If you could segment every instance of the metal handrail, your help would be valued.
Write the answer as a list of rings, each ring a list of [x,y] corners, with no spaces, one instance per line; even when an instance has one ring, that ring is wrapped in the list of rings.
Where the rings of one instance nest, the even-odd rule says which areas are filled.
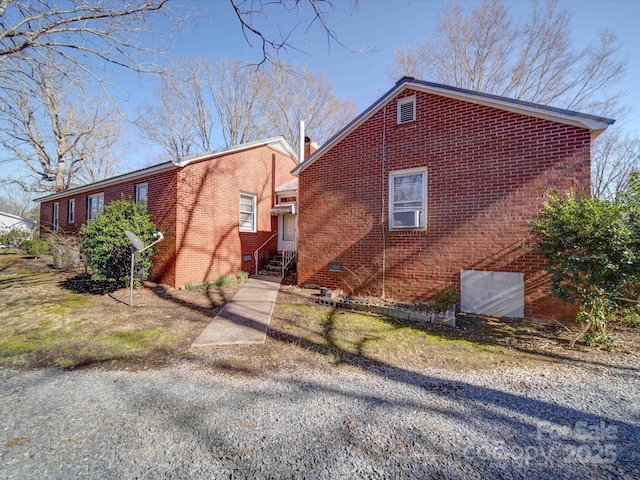
[[[297,253],[297,249],[295,249],[296,243],[295,239],[288,243],[282,251],[282,278],[284,278],[286,268],[296,257]]]
[[[258,273],[258,253],[260,249],[261,249],[270,242],[273,238],[277,236],[277,232],[271,235],[266,241],[255,250],[253,254],[254,258],[255,270],[255,275],[259,274]]]

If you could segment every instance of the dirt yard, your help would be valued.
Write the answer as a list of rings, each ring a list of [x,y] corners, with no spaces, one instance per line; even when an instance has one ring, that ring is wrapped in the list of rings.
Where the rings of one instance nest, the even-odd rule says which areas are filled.
[[[191,348],[190,344],[238,289],[239,284],[204,291],[176,290],[147,282],[134,290],[134,308],[128,306],[129,290],[121,289],[108,293],[98,293],[83,271],[63,273],[53,270],[46,259],[30,259],[6,253],[0,257],[0,365],[27,368],[50,366],[78,368],[96,365],[119,369],[147,369],[170,364],[178,359],[186,359],[216,369],[255,373],[302,366],[323,369],[339,364],[365,364],[369,366],[395,366],[419,371],[429,367],[462,370],[568,362],[602,365],[638,365],[640,344],[637,328],[620,326],[611,332],[618,340],[614,346],[595,348],[581,344],[570,350],[568,345],[578,326],[546,325],[498,320],[474,316],[460,316],[456,328],[406,323],[384,317],[337,310],[317,305],[318,291],[282,285],[266,342],[262,345]]]

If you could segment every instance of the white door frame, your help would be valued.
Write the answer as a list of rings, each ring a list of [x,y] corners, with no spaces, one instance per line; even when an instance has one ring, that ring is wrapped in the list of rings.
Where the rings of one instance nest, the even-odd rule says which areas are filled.
[[[285,217],[294,221],[293,228],[293,239],[295,243],[295,249],[297,252],[297,215],[291,214],[284,214],[282,215],[278,215],[278,241],[277,250],[281,251],[289,244],[291,240],[284,240],[283,236],[284,234],[284,221]]]

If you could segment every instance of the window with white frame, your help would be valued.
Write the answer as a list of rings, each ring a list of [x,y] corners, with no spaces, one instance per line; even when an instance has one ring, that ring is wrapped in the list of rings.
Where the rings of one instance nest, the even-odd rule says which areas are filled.
[[[104,204],[104,196],[103,192],[98,194],[90,195],[87,198],[87,219],[93,219],[97,218],[98,214],[103,210]]]
[[[426,178],[426,169],[423,168],[419,169],[415,169],[391,172],[389,176],[389,230],[414,229],[425,229],[426,225],[426,189],[427,185]]]
[[[75,220],[75,199],[69,199],[67,205],[67,223],[69,224],[73,224]]]
[[[135,199],[136,203],[141,205],[147,208],[148,196],[148,185],[149,184],[145,183],[135,185]]]
[[[397,123],[401,124],[415,121],[416,117],[416,107],[415,96],[403,98],[397,101]]]
[[[52,218],[52,228],[53,232],[57,232],[59,227],[59,203],[54,201],[53,205]]]
[[[239,230],[242,232],[256,232],[256,195],[244,193],[240,193],[239,218]]]

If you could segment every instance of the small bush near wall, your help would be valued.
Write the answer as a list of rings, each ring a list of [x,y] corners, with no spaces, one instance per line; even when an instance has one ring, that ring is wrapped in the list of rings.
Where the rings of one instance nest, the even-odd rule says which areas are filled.
[[[124,286],[128,280],[130,272],[131,250],[131,244],[123,231],[128,230],[135,234],[147,245],[155,240],[154,235],[158,230],[151,220],[151,214],[147,209],[125,198],[106,204],[103,210],[97,218],[87,221],[80,230],[83,250],[87,256],[87,262],[92,271],[92,279],[98,281],[104,281]],[[150,249],[135,254],[135,271],[147,271],[151,265],[151,260],[154,250]]]
[[[564,300],[579,302],[577,319],[585,325],[571,345],[582,336],[588,344],[612,342],[613,338],[607,333],[607,322],[615,320],[620,299],[628,299],[637,291],[640,278],[640,250],[637,240],[640,236],[640,188],[629,192],[621,201],[592,198],[581,198],[570,192],[563,196],[555,192],[549,192],[549,197],[537,219],[531,223],[528,229],[533,238],[532,246],[547,259],[553,294]]]
[[[19,248],[24,240],[29,240],[32,234],[27,230],[23,228],[18,228],[14,227],[12,228],[0,230],[0,247],[13,248]]]
[[[443,313],[449,310],[451,306],[456,304],[458,300],[458,295],[456,290],[452,288],[443,288],[435,291],[429,302],[429,306],[435,311],[439,313]]]
[[[44,255],[49,253],[50,249],[49,244],[47,241],[39,239],[35,239],[31,240],[24,240],[21,245],[21,249],[26,256],[38,258]]]
[[[82,264],[82,257],[80,247],[76,238],[75,237],[59,235],[53,235],[49,237],[49,242],[53,259],[53,267],[60,270],[67,271],[76,268]]]

